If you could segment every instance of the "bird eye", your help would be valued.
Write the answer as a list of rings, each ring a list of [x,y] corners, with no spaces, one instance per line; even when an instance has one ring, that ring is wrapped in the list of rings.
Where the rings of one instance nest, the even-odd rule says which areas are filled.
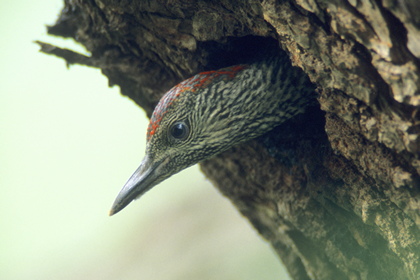
[[[185,140],[188,136],[189,132],[189,128],[185,122],[176,122],[171,126],[170,130],[170,134],[174,139],[181,140]]]

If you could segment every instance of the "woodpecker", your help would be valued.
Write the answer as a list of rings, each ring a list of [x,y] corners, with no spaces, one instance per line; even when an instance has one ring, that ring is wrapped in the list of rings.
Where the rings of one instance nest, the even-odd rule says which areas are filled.
[[[119,193],[109,213],[111,215],[120,211],[135,199],[141,196],[153,187],[174,174],[186,168],[222,152],[239,143],[258,137],[298,114],[303,113],[308,106],[315,97],[315,88],[301,68],[293,67],[286,53],[281,54],[252,63],[232,66],[215,71],[202,72],[182,82],[171,89],[163,96],[154,111],[147,129],[147,140],[145,156],[138,168],[125,184]]]

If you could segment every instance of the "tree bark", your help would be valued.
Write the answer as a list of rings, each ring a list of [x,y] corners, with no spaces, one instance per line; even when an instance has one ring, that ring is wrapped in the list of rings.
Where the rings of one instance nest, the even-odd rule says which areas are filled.
[[[420,279],[420,218],[419,214],[420,158],[420,71],[420,2],[413,0],[334,1],[320,0],[278,1],[274,0],[167,1],[65,0],[65,6],[55,25],[48,28],[49,34],[76,39],[92,54],[87,56],[39,42],[44,52],[62,57],[70,64],[77,63],[100,68],[109,79],[109,85],[119,85],[123,94],[129,96],[150,115],[162,95],[175,84],[202,70],[215,69],[240,62],[255,53],[275,49],[278,44],[289,53],[293,64],[302,68],[318,87],[320,106],[314,106],[306,113],[280,126],[264,136],[241,145],[202,163],[200,168],[220,190],[271,244],[286,266],[292,279]]]

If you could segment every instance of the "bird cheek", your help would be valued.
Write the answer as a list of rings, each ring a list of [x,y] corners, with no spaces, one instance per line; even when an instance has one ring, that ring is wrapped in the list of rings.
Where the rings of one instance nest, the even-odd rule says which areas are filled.
[[[165,173],[166,173],[167,170],[171,168],[167,168],[172,164],[170,164],[171,160],[171,157],[166,157],[157,168],[155,171],[156,172],[160,174]]]

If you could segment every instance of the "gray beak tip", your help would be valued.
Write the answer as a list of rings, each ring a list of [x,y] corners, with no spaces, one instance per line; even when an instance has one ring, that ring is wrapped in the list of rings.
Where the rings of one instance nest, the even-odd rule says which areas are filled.
[[[117,196],[109,212],[109,217],[119,212],[123,209],[135,199],[142,195],[151,188],[158,183],[158,175],[154,171],[156,165],[152,164],[147,156],[146,156],[142,163],[126,183]]]
[[[112,216],[118,212],[120,211],[115,211],[117,210],[113,207],[109,210],[108,215],[108,216]]]
[[[114,215],[122,210],[136,198],[136,189],[134,184],[134,186],[130,185],[126,185],[120,192],[114,202],[109,212],[109,216],[113,216]]]
[[[108,213],[109,216],[112,216],[121,211],[125,206],[121,207],[121,204],[116,201],[115,201]]]

